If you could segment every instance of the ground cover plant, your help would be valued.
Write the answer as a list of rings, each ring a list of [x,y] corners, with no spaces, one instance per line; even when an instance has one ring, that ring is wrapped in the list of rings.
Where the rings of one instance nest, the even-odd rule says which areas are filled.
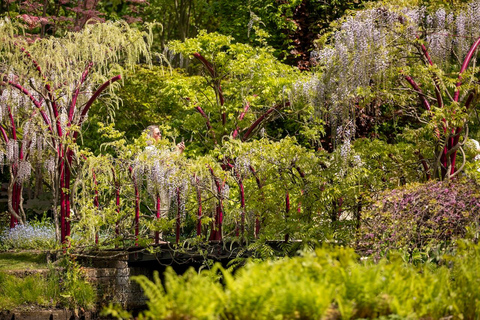
[[[32,252],[28,253],[0,253],[0,311],[35,307],[40,308],[64,308],[89,310],[93,307],[96,297],[94,290],[91,284],[85,281],[84,276],[78,264],[67,256],[57,261],[55,266],[51,263],[47,263],[46,255],[38,252]],[[43,273],[38,273],[19,275],[19,273],[33,269],[38,270],[43,270]],[[11,274],[12,269],[18,274]]]
[[[0,255],[0,271],[11,270],[18,270],[41,269],[47,269],[48,267],[46,254],[37,252],[2,252]]]

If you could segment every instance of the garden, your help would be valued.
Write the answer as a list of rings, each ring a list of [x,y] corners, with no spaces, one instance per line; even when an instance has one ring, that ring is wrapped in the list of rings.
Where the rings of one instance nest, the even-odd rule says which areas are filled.
[[[133,319],[477,319],[480,312],[480,147],[479,88],[480,0],[418,0],[336,1],[290,0],[210,1],[204,0],[22,1],[0,0],[0,317],[31,310],[71,310],[72,318]],[[130,273],[129,279],[141,288],[145,303],[138,311],[113,298],[103,302],[86,260],[107,253],[114,257],[169,254],[172,261],[194,261],[181,271],[163,266],[149,275]]]

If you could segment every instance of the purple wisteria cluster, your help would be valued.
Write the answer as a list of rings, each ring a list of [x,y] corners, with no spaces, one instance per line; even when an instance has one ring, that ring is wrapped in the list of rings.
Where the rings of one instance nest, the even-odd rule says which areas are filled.
[[[382,255],[391,250],[404,250],[411,251],[417,249],[421,250],[427,247],[446,246],[452,244],[455,240],[466,236],[468,228],[478,228],[480,213],[480,186],[470,180],[459,181],[441,182],[434,181],[423,184],[415,184],[399,189],[395,189],[383,194],[379,200],[362,213],[363,221],[359,234],[358,243],[360,248],[370,254]]]
[[[480,0],[474,0],[458,13],[448,13],[442,8],[432,12],[421,6],[403,8],[396,6],[381,5],[357,12],[354,16],[350,16],[339,22],[339,26],[333,34],[330,45],[321,46],[310,54],[312,62],[318,66],[318,71],[308,80],[300,80],[294,87],[291,97],[309,101],[334,127],[343,125],[354,117],[352,110],[354,103],[368,94],[372,87],[378,86],[380,93],[392,79],[398,78],[399,70],[408,69],[413,59],[418,59],[420,44],[424,44],[432,60],[436,65],[445,68],[449,65],[458,64],[465,56],[473,41],[480,36]],[[391,99],[387,92],[385,99]]]
[[[5,248],[10,249],[42,249],[55,247],[55,231],[53,225],[42,224],[34,225],[28,223],[24,224],[19,224],[14,227],[16,228],[6,229],[0,234],[0,245]]]

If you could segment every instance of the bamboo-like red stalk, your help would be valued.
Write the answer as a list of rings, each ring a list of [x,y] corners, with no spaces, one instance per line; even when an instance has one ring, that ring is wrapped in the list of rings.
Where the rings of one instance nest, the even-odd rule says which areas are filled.
[[[462,64],[459,74],[458,80],[456,84],[456,90],[454,94],[454,101],[458,103],[460,96],[460,91],[459,87],[461,86],[462,82],[462,76],[463,72],[465,72],[469,65],[473,57],[475,52],[480,44],[480,36],[474,43],[469,50]],[[462,128],[458,127],[455,131],[455,137],[452,137],[450,141],[450,148],[455,147],[458,143],[460,135]],[[455,151],[450,155],[451,165],[451,174],[455,173],[455,165],[457,152]],[[466,104],[467,109],[473,99],[473,95],[470,95],[467,100]]]
[[[93,66],[93,62],[91,62],[87,64],[87,66],[82,74],[82,76],[76,90],[75,91],[70,105],[68,117],[69,121],[69,125],[72,122],[76,106],[77,99],[80,92],[80,89],[82,85],[85,81],[89,72],[90,68]]]
[[[65,245],[66,239],[66,234],[65,215],[66,211],[65,210],[65,196],[64,192],[65,188],[64,169],[65,163],[64,159],[61,159],[60,168],[59,167],[60,173],[60,208],[61,230],[61,243]]]
[[[286,192],[285,203],[286,201],[285,214],[285,220],[287,221],[289,216],[290,208],[290,195],[288,189]],[[287,232],[284,239],[286,243],[289,239],[289,235]]]
[[[160,195],[161,194],[157,193],[156,198],[156,218],[158,221],[161,217],[161,200]],[[155,244],[159,244],[159,231],[155,231]]]
[[[218,179],[215,175],[213,170],[209,165],[208,167],[210,172],[214,180],[217,190],[217,194],[219,198],[218,202],[216,206],[216,211],[215,222],[212,226],[212,228],[209,240],[222,240],[222,229],[223,219],[222,196],[222,188]]]
[[[451,144],[452,148],[458,144],[460,138],[460,134],[462,130],[462,127],[458,127],[455,131],[455,135]],[[471,92],[468,97],[465,103],[465,108],[468,110],[473,100],[475,93]],[[450,157],[452,166],[451,173],[452,175],[454,172],[456,161],[456,152],[453,152]]]
[[[200,106],[196,106],[195,108],[202,116],[205,119],[207,128],[210,132],[211,135],[213,139],[215,144],[217,144],[215,133],[212,126],[211,125],[209,118],[204,111]]]
[[[423,167],[426,174],[426,179],[429,180],[431,179],[431,174],[430,176],[429,168],[428,164],[426,160],[423,156],[423,155],[419,153],[418,155],[421,163]]]
[[[198,53],[194,53],[193,56],[196,58],[206,67],[210,74],[212,78],[215,78],[216,76],[215,71],[212,64],[205,59],[202,55]]]
[[[239,117],[239,121],[241,121],[243,120],[245,115],[249,109],[250,108],[250,104],[248,102],[244,108],[243,112],[241,113]],[[233,139],[235,139],[237,137],[239,130],[238,124],[237,126],[233,133],[232,134]]]
[[[9,139],[5,129],[1,124],[0,127],[0,131],[5,142],[6,145],[9,141]]]
[[[423,92],[418,85],[410,76],[406,75],[404,75],[404,77],[407,81],[417,93],[421,101],[425,108],[429,111],[431,110],[431,108],[430,104],[423,93]]]
[[[435,74],[434,77],[433,81],[434,80],[436,99],[437,99],[438,107],[441,108],[443,107],[443,100],[441,94],[440,88],[438,84],[438,78]],[[427,49],[424,44],[421,44],[421,48],[424,55],[430,65],[432,66],[434,65],[433,61],[430,56]]]
[[[121,75],[117,75],[109,80],[102,84],[90,98],[83,109],[81,113],[78,125],[81,126],[81,125],[85,119],[85,117],[93,103],[104,90],[113,83],[121,79]],[[75,131],[74,135],[73,136],[75,142],[78,136],[78,131]]]
[[[200,236],[201,234],[201,229],[202,225],[201,221],[202,217],[202,202],[201,191],[199,187],[199,180],[195,174],[195,178],[196,186],[195,184],[197,195],[198,210],[197,213],[197,236]]]
[[[120,215],[120,183],[117,178],[115,172],[115,170],[112,166],[112,170],[115,188],[116,206],[116,210],[118,218]],[[120,231],[119,228],[119,222],[117,219],[115,230],[116,236],[119,236]],[[117,244],[114,245],[117,247]]]
[[[180,198],[181,196],[179,187],[176,188],[177,202],[177,208],[176,227],[176,242],[177,246],[179,244],[180,236],[181,217],[181,200]]]
[[[460,93],[460,91],[459,87],[461,86],[462,82],[462,78],[461,76],[463,72],[467,69],[470,62],[473,57],[476,50],[480,44],[480,36],[474,43],[469,50],[463,62],[459,73],[459,77],[457,82],[456,85],[456,90],[454,94],[454,101],[457,102],[459,101]]]
[[[139,225],[140,207],[140,197],[137,182],[135,177],[133,174],[133,169],[130,165],[129,170],[129,171],[132,175],[132,180],[134,185],[135,197],[135,218],[134,222],[135,236],[135,245],[138,246]]]
[[[221,88],[220,81],[221,80],[217,79],[217,74],[213,65],[204,57],[200,54],[198,52],[193,54],[193,56],[197,59],[205,66],[213,80],[214,84],[214,89],[219,101],[221,110],[223,109],[224,101],[224,96]],[[226,122],[226,114],[223,110],[221,116],[222,122],[222,124],[225,128]]]
[[[4,81],[21,92],[26,95],[39,110],[45,123],[48,126],[50,133],[54,134],[53,133],[53,129],[51,125],[51,123],[48,117],[44,111],[43,110],[40,102],[34,98],[32,94],[29,91],[19,84],[16,83],[5,78],[4,77]]]
[[[262,185],[261,181],[258,176],[254,168],[250,165],[249,164],[249,168],[253,175],[254,175],[258,188],[260,191],[262,196],[262,200],[264,200],[264,194],[262,189]],[[257,239],[260,231],[260,221],[258,213],[256,215],[255,224],[255,228],[254,237]]]
[[[98,211],[99,207],[99,199],[98,194],[99,196],[98,189],[98,181],[97,181],[95,172],[92,169],[92,175],[95,187],[94,192],[95,196],[94,197],[94,205],[97,209]],[[95,235],[95,244],[98,244],[99,236],[97,231]]]
[[[242,139],[242,141],[244,141],[248,139],[252,133],[258,126],[262,121],[264,121],[267,116],[276,110],[278,110],[286,106],[290,106],[290,102],[286,102],[283,104],[279,104],[273,107],[268,110],[253,123],[247,130]]]
[[[302,179],[305,185],[305,173],[296,165],[294,166],[297,171]],[[302,208],[302,204],[301,200],[299,200],[297,210],[298,213],[301,213]],[[301,194],[303,197],[304,193],[304,191],[302,188],[301,190]]]

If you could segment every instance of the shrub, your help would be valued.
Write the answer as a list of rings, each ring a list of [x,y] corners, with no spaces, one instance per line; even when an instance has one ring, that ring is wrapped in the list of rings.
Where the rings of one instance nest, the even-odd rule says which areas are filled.
[[[480,214],[480,193],[479,187],[476,183],[469,180],[461,180],[446,182],[434,181],[423,184],[417,183],[383,193],[378,201],[362,212],[362,224],[357,238],[358,249],[369,254],[374,254],[378,257],[386,254],[392,250],[400,250],[408,254],[410,260],[415,260],[416,255],[424,255],[428,251],[436,251],[440,253],[451,247],[457,239],[466,237],[470,227],[477,228]]]
[[[56,244],[55,239],[55,231],[53,225],[46,223],[39,223],[31,224],[28,223],[24,224],[18,224],[12,229],[5,229],[0,235],[0,247],[7,249],[50,249],[55,248]]]
[[[381,318],[386,319],[437,319],[445,317],[457,319],[474,319],[480,310],[480,246],[461,242],[456,256],[451,256],[449,265],[421,264],[417,266],[407,264],[397,255],[391,255],[390,259],[383,258],[377,263],[373,263],[372,259],[360,260],[352,249],[339,248],[318,250],[301,257],[279,259],[273,261],[251,262],[235,273],[217,267],[199,274],[191,270],[181,277],[168,270],[163,285],[157,275],[154,283],[143,276],[133,278],[139,282],[149,299],[148,310],[139,315],[141,319],[341,319]],[[111,315],[124,318],[126,314],[111,306],[109,310]],[[219,279],[219,269],[223,278]]]

